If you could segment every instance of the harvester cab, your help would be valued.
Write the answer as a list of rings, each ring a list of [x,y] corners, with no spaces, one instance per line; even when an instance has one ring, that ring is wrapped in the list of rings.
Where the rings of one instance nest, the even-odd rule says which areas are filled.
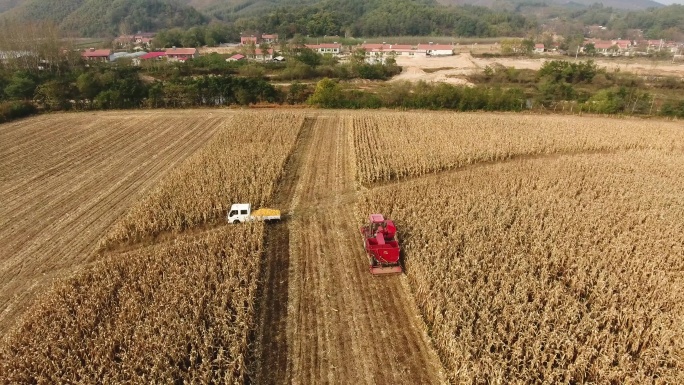
[[[375,275],[384,274],[401,273],[403,270],[400,264],[400,248],[396,236],[396,227],[392,220],[387,220],[380,214],[371,214],[369,217],[369,223],[359,229],[364,239],[364,246],[369,258],[369,269],[371,273]]]

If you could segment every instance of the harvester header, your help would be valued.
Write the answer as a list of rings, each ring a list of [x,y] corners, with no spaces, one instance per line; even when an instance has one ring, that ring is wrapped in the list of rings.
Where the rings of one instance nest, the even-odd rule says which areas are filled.
[[[364,246],[369,258],[369,270],[373,275],[384,274],[401,273],[403,270],[400,264],[400,248],[396,236],[396,227],[392,221],[386,219],[380,214],[371,214],[369,217],[369,223],[359,229],[364,239]]]

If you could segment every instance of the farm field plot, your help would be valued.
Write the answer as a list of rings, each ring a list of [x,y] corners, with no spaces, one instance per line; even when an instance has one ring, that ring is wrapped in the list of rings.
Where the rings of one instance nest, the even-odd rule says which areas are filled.
[[[174,167],[204,144],[225,121],[217,117],[198,117],[165,113],[111,114],[75,114],[51,115],[0,126],[0,262],[0,331],[7,330],[35,296],[49,286],[55,278],[67,276],[84,264],[107,228],[163,174]]]
[[[367,112],[353,115],[354,140],[358,155],[357,162],[359,180],[366,185],[420,176],[473,164],[500,161],[518,157],[551,154],[564,154],[590,151],[605,152],[637,148],[642,149],[684,149],[681,123],[673,122],[587,117],[496,114],[471,113],[458,115],[438,112],[394,113]]]
[[[684,264],[684,200],[681,183],[684,178],[684,128],[677,122],[579,117],[472,113],[293,110],[200,111],[57,115],[0,126],[0,139],[16,138],[14,147],[0,140],[0,192],[11,198],[14,218],[31,220],[0,228],[0,238],[15,248],[0,246],[6,280],[28,296],[11,298],[22,307],[56,277],[67,277],[37,303],[0,347],[0,382],[210,382],[264,384],[357,383],[361,384],[586,382],[605,383],[682,383],[684,370]],[[406,275],[371,277],[359,229],[369,213],[381,212],[397,222]],[[284,221],[274,224],[225,225],[224,217],[231,202],[281,209]],[[28,283],[26,287],[8,279],[12,264]],[[45,119],[60,124],[44,138]],[[19,270],[34,254],[46,259]],[[130,115],[145,123],[146,131],[130,124]],[[159,145],[176,156],[148,148]],[[43,264],[55,272],[43,277]],[[52,202],[51,190],[64,192]],[[176,131],[166,126],[197,128]],[[63,178],[52,182],[42,174]],[[17,192],[24,185],[29,197]]]

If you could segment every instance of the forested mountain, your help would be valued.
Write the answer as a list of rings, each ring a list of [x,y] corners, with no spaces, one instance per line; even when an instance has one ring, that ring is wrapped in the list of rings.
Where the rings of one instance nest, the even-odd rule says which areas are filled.
[[[431,35],[460,37],[527,36],[539,34],[541,24],[556,26],[559,34],[581,34],[583,26],[597,24],[607,26],[623,37],[628,29],[641,29],[651,38],[677,38],[684,35],[684,6],[678,5],[652,7],[646,10],[630,11],[623,8],[640,8],[659,4],[649,0],[606,0],[602,3],[621,5],[621,9],[596,4],[585,6],[595,0],[0,0],[0,16],[18,21],[51,20],[58,24],[64,33],[80,36],[113,36],[141,31],[156,31],[174,28],[186,29],[216,21],[230,25],[231,37],[245,30],[269,31],[288,38],[297,34],[313,36],[367,36]]]
[[[557,5],[569,7],[579,7],[590,6],[597,3],[607,7],[626,10],[643,10],[648,8],[664,6],[664,2],[671,5],[672,1],[662,0],[662,3],[654,0],[437,0],[440,4],[449,5],[470,5],[490,7],[495,7],[498,9],[512,9],[522,4],[543,4],[551,6]],[[263,9],[277,5],[292,5],[296,3],[306,3],[306,0],[285,1],[281,0],[183,0],[188,4],[200,10],[207,10],[228,9],[237,11],[246,9],[251,10]]]
[[[262,30],[274,31],[285,36],[291,36],[296,33],[314,36],[334,35],[367,36],[430,35],[447,36],[521,36],[535,26],[533,22],[518,14],[507,11],[497,11],[483,7],[446,7],[429,0],[420,1],[412,0],[324,0],[311,5],[281,7],[238,21],[247,29],[252,28]],[[229,21],[238,15],[215,13],[215,17]]]
[[[81,36],[113,36],[123,33],[130,33],[138,31],[154,31],[159,29],[175,27],[188,27],[206,22],[207,18],[195,9],[178,0],[25,0],[4,13],[4,17],[25,21],[42,20],[51,20],[60,25],[63,31]],[[11,4],[6,0],[1,0],[0,7],[4,4]]]

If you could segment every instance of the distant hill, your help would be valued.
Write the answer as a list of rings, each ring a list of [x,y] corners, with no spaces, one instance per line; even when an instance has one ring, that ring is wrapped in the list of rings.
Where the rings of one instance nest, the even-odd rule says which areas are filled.
[[[314,4],[322,4],[327,0],[183,0],[186,4],[191,6],[211,17],[217,18],[221,20],[229,20],[244,16],[248,16],[259,15],[263,12],[267,12],[280,7],[301,7]],[[337,9],[330,9],[334,12]]]
[[[22,2],[24,1],[22,0],[0,0],[0,13],[8,10],[13,8]]]
[[[571,8],[591,6],[593,4],[600,3],[607,7],[611,7],[624,10],[644,10],[650,8],[654,8],[663,7],[664,5],[658,2],[651,0],[438,0],[441,4],[450,5],[474,5],[490,7],[502,7],[505,9],[512,9],[520,4],[535,5],[551,5],[566,6]]]
[[[4,9],[3,17],[21,21],[44,20],[51,20],[55,22],[66,32],[74,33],[83,36],[113,36],[123,33],[131,33],[139,31],[152,31],[165,28],[178,27],[188,27],[204,23],[207,18],[192,7],[187,5],[185,0],[22,0],[0,0],[0,10]]]

